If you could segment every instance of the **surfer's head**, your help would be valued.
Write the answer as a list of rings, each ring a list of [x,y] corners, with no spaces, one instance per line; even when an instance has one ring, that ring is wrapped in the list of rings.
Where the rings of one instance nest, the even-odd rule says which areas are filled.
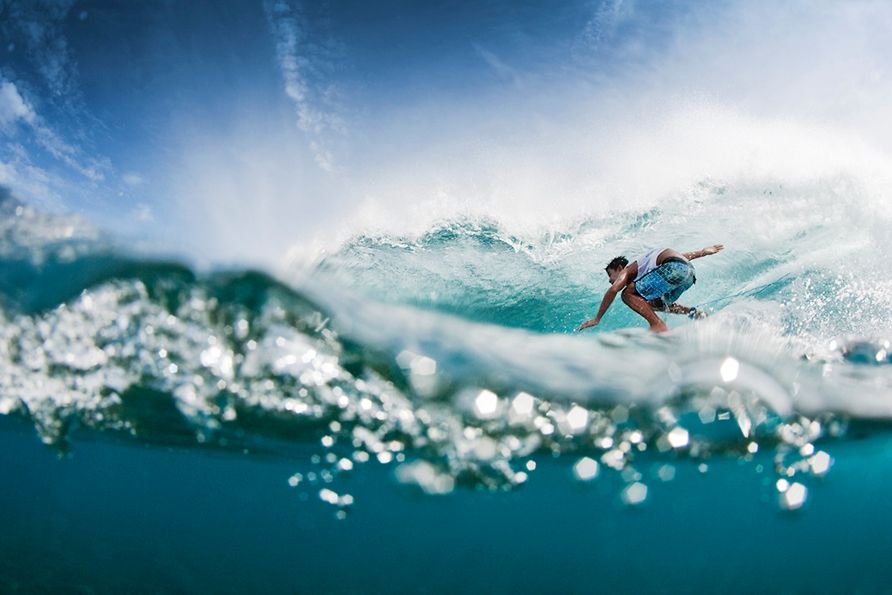
[[[622,255],[611,260],[605,268],[605,270],[611,283],[615,281],[620,272],[628,265],[628,260]]]

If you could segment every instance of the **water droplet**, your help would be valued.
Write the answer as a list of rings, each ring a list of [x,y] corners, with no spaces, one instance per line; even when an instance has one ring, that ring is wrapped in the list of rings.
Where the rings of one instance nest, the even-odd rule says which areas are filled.
[[[574,474],[578,480],[585,481],[589,481],[597,477],[599,470],[599,463],[590,457],[583,457],[573,466]]]
[[[670,445],[674,448],[682,448],[688,445],[689,441],[689,432],[685,429],[680,427],[676,427],[670,431],[667,437]]]
[[[738,377],[740,365],[738,361],[734,357],[729,357],[725,359],[720,368],[720,373],[721,377],[724,382],[732,382]]]
[[[588,422],[588,411],[578,405],[574,405],[567,414],[566,418],[572,432],[577,433],[584,429]]]
[[[796,482],[789,485],[788,489],[783,492],[780,497],[781,502],[781,506],[788,510],[795,510],[803,506],[807,498],[807,488],[801,483]]]
[[[823,451],[819,451],[807,460],[812,470],[815,475],[821,476],[827,473],[832,463],[832,460],[829,454]]]
[[[531,416],[535,402],[533,397],[527,393],[523,392],[519,392],[514,398],[512,402],[512,408],[515,413],[522,416]]]
[[[628,505],[638,505],[644,502],[647,497],[648,489],[646,485],[640,482],[635,482],[625,488],[622,494],[623,501]]]
[[[491,391],[485,389],[480,391],[476,397],[474,403],[474,407],[477,414],[480,417],[486,418],[494,415],[498,407],[498,396]]]
[[[663,464],[658,470],[657,474],[660,480],[665,482],[672,481],[675,477],[676,471],[675,467],[669,464]]]

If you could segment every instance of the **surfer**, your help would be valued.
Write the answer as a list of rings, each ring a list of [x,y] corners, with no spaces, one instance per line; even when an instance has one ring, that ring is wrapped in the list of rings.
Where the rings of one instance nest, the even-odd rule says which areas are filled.
[[[694,319],[706,315],[696,309],[675,303],[679,296],[696,282],[695,272],[690,260],[718,253],[724,246],[717,244],[698,251],[681,253],[670,248],[660,248],[649,251],[630,264],[624,256],[614,258],[605,268],[611,285],[605,294],[596,317],[581,324],[576,330],[580,331],[598,324],[618,293],[622,292],[622,301],[646,320],[653,332],[667,332],[669,327],[657,316],[656,311],[687,315]]]

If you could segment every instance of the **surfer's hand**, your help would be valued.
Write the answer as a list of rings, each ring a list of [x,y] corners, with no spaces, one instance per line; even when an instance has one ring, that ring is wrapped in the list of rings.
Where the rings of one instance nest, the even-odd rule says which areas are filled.
[[[721,244],[717,244],[712,246],[704,248],[702,251],[704,255],[714,255],[720,251],[725,247]]]
[[[590,327],[596,326],[598,323],[596,320],[592,319],[587,321],[586,321],[576,328],[576,332],[578,332]]]

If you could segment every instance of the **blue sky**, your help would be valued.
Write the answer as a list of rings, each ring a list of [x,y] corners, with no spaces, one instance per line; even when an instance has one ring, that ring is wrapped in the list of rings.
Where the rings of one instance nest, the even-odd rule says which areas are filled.
[[[303,173],[301,187],[329,202],[338,192],[330,177],[350,177],[350,163],[371,150],[400,150],[401,137],[386,133],[392,121],[428,120],[438,104],[470,105],[494,94],[512,102],[532,79],[555,76],[554,70],[579,67],[579,55],[603,42],[627,11],[622,2],[434,3],[403,1],[369,2],[301,2],[297,0],[101,2],[62,0],[4,0],[0,5],[2,44],[0,51],[0,129],[2,136],[0,181],[21,197],[45,208],[74,210],[111,228],[152,230],[183,206],[181,179],[191,174],[176,165],[211,147],[237,146],[247,130],[265,136],[287,164]],[[213,167],[228,169],[215,157]]]
[[[229,260],[277,254],[323,224],[349,219],[370,200],[407,206],[421,194],[478,196],[567,194],[626,184],[589,173],[620,169],[612,160],[636,138],[667,127],[656,119],[676,104],[698,102],[766,121],[829,122],[882,143],[892,130],[887,106],[890,9],[882,3],[677,2],[617,0],[467,2],[246,0],[114,2],[59,0],[0,0],[0,183],[41,208],[75,211],[113,231],[176,241],[184,251],[215,253]],[[228,239],[236,236],[253,236],[249,246]]]

